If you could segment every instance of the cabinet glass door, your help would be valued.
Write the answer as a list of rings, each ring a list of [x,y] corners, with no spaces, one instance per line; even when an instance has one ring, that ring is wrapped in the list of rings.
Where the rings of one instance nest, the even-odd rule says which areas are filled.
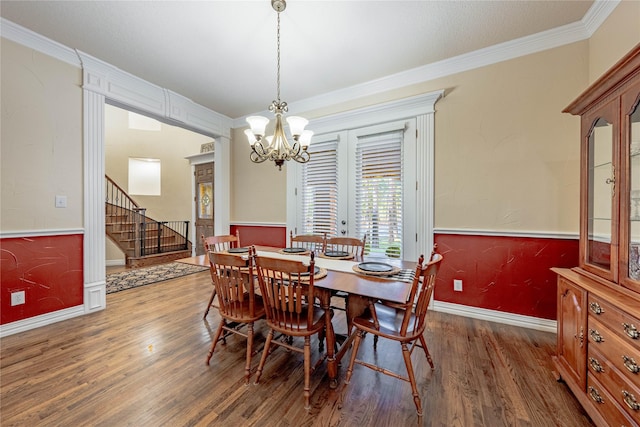
[[[612,219],[612,204],[615,188],[613,153],[614,124],[601,117],[595,121],[588,139],[588,172],[587,217],[587,232],[586,263],[607,271],[611,269]]]
[[[628,255],[628,278],[640,284],[640,100],[635,99],[636,103],[632,110],[628,120],[629,126],[629,177],[630,181],[628,186],[629,192],[625,197],[629,197],[628,209],[629,219],[629,225],[627,237],[629,254]]]

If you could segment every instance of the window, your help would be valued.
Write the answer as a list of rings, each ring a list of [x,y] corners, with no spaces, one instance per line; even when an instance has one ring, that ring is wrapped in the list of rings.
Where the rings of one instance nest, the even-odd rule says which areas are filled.
[[[402,152],[403,130],[397,130],[380,134],[357,137],[355,151],[355,190],[355,221],[356,236],[366,236],[370,255],[377,253],[385,255],[401,256],[402,240],[403,184]]]
[[[335,235],[338,231],[338,195],[337,152],[338,142],[336,138],[330,138],[325,141],[320,140],[313,144],[309,149],[312,161],[302,165],[301,177],[299,213],[300,223],[300,228],[296,234],[320,234]]]
[[[128,193],[132,195],[136,195],[161,196],[161,164],[159,159],[129,158]]]

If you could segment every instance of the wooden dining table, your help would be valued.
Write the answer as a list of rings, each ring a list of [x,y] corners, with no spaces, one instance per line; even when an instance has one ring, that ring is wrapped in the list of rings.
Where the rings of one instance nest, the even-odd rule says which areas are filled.
[[[325,292],[320,292],[320,306],[324,309],[327,320],[326,348],[327,368],[331,388],[336,388],[338,384],[338,364],[350,346],[353,336],[347,330],[347,338],[343,341],[336,354],[336,334],[333,328],[330,304],[332,295],[339,291],[347,294],[347,324],[351,325],[351,319],[361,314],[368,306],[369,300],[384,300],[399,303],[405,303],[411,290],[412,282],[356,273],[351,267],[359,262],[382,262],[397,267],[402,270],[410,269],[414,270],[417,265],[413,262],[377,257],[366,257],[362,259],[340,260],[323,258],[319,256],[314,256],[315,265],[326,270],[328,274],[321,278],[314,279],[314,287]],[[291,259],[308,260],[310,255],[282,255],[281,248],[265,246],[255,246],[258,256],[270,256]],[[205,266],[209,266],[209,261],[206,254],[178,261]]]

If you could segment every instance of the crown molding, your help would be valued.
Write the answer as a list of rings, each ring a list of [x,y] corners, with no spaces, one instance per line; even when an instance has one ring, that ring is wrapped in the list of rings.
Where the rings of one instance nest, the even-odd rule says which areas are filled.
[[[581,20],[590,38],[595,33],[600,26],[619,4],[622,0],[596,0],[592,6]]]
[[[4,18],[0,18],[0,36],[55,58],[61,61],[80,68],[81,64],[80,60],[74,50],[59,43],[49,39],[39,34],[27,29]]]
[[[433,80],[466,71],[509,60],[588,39],[599,27],[619,4],[621,0],[596,0],[582,20],[566,25],[457,56],[345,88],[302,100],[288,103],[289,110],[300,113],[328,107],[341,103]],[[246,126],[245,118],[251,115],[269,116],[269,112],[266,110],[234,119],[233,128],[241,128]],[[310,120],[310,130],[316,121]]]

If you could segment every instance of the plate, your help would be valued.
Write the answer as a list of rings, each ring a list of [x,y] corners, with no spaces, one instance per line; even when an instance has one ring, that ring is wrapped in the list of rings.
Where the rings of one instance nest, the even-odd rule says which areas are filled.
[[[307,249],[300,247],[289,247],[291,248],[286,248],[282,249],[283,252],[288,253],[302,253],[307,251]]]
[[[320,267],[316,266],[314,266],[314,276],[320,272]],[[309,274],[309,272],[304,272],[299,274],[302,276],[308,276]]]
[[[248,252],[248,248],[244,247],[241,247],[237,248],[230,248],[226,251],[229,253],[246,253]]]
[[[328,251],[324,253],[325,256],[330,257],[345,257],[350,255],[350,253],[345,251]]]
[[[358,268],[364,271],[380,273],[385,272],[389,272],[393,271],[394,267],[388,264],[376,262],[366,262],[358,264]]]

